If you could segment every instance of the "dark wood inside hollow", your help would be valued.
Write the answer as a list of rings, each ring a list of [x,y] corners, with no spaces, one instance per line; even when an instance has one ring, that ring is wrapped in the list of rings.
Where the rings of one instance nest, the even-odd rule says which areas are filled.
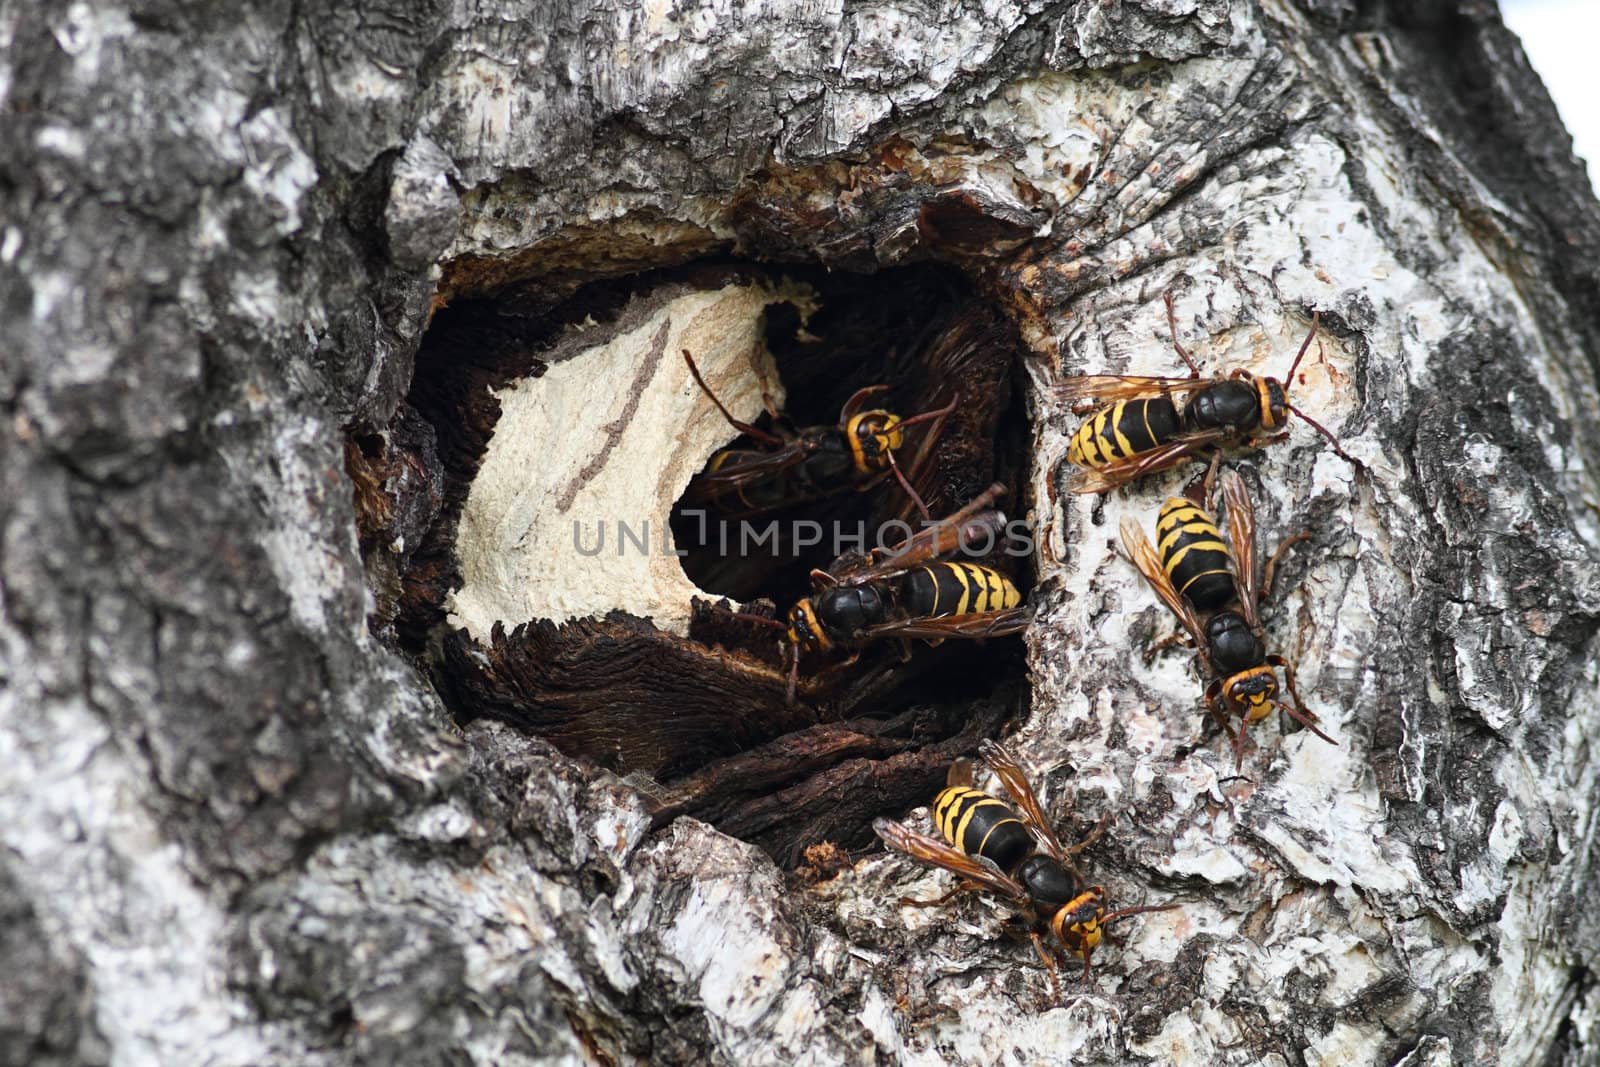
[[[453,547],[455,524],[500,412],[488,389],[544,373],[542,356],[568,323],[612,318],[629,299],[663,285],[717,286],[762,270],[746,263],[701,264],[583,286],[553,308],[528,297],[458,301],[438,314],[418,356],[412,389],[396,423],[408,431],[365,436],[351,446],[362,548],[372,560],[394,544],[397,513],[410,517],[406,549],[371,625],[425,670],[460,721],[493,717],[547,739],[563,751],[628,776],[655,805],[658,822],[690,814],[759,844],[786,866],[796,865],[807,848],[827,840],[848,849],[871,845],[870,819],[930,800],[951,760],[1000,730],[1027,699],[1019,641],[920,643],[907,664],[894,643],[868,649],[853,667],[803,663],[799,701],[788,705],[775,631],[698,607],[688,640],[621,613],[559,625],[535,619],[479,642],[445,624],[444,599],[459,581]],[[788,304],[768,308],[768,340],[788,394],[784,413],[798,426],[835,423],[848,395],[867,384],[889,384],[880,406],[907,417],[960,399],[914,483],[936,516],[952,511],[996,479],[1009,485],[1015,512],[1027,431],[1010,383],[1016,344],[1010,328],[953,270],[921,265],[867,276],[785,268],[818,290],[818,311],[804,326]],[[780,614],[808,590],[807,570],[830,563],[827,544],[793,557],[718,560],[714,546],[685,558],[685,570],[703,589],[744,599],[763,595]],[[868,526],[910,511],[905,496],[893,482],[777,515]],[[994,559],[1026,589],[1025,560]],[[417,483],[431,490],[425,510],[402,499]],[[408,482],[383,480],[390,470],[408,472]],[[420,465],[438,473],[432,482],[415,474]]]

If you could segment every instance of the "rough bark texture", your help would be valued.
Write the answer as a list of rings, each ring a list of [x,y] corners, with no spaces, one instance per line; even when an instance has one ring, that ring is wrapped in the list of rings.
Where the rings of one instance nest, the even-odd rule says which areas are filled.
[[[774,1062],[1589,1063],[1597,1056],[1595,732],[1600,723],[1600,482],[1600,212],[1547,97],[1490,5],[1474,2],[1148,0],[935,4],[271,3],[12,3],[0,7],[0,689],[0,1059],[7,1063]],[[1067,829],[1118,816],[1087,864],[1121,904],[1178,899],[1183,909],[1144,918],[1054,1007],[1029,947],[1004,938],[996,908],[899,909],[899,895],[935,896],[948,882],[881,853],[817,885],[782,873],[760,849],[688,819],[658,827],[632,788],[500,723],[456,728],[422,673],[368,633],[368,615],[393,616],[394,575],[364,570],[346,435],[380,468],[436,447],[403,404],[420,338],[437,304],[490,293],[535,315],[588,282],[727,253],[861,271],[935,257],[959,266],[1022,327],[1034,418],[1033,511],[1042,528],[1030,712],[1014,743]],[[1174,293],[1184,340],[1207,364],[1281,370],[1317,309],[1327,337],[1294,384],[1296,403],[1341,434],[1352,468],[1300,423],[1289,442],[1241,459],[1267,539],[1309,526],[1281,576],[1268,630],[1340,746],[1265,724],[1241,780],[1199,712],[1187,653],[1138,654],[1170,626],[1109,542],[1123,512],[1150,522],[1169,481],[1095,501],[1059,492],[1068,418],[1046,391],[1064,372],[1174,370],[1158,298]],[[422,469],[423,511],[386,517],[389,532],[425,528],[439,489]],[[843,865],[817,855],[813,881]]]

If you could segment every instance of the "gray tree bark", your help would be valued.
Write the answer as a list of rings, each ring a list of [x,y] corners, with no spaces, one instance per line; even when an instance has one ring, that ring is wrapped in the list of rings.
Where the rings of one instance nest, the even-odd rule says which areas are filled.
[[[1323,0],[695,5],[515,2],[205,5],[11,2],[0,8],[0,799],[0,1056],[5,1063],[722,1062],[1590,1063],[1600,1061],[1595,915],[1600,515],[1600,211],[1548,98],[1491,4]],[[687,818],[653,832],[645,802],[619,779],[500,724],[455,726],[424,675],[367,631],[372,602],[343,453],[346,433],[391,433],[433,307],[509,287],[551,303],[580,283],[726,253],[862,271],[936,256],[956,263],[1023,326],[1034,430],[1030,507],[1042,531],[1029,715],[1013,743],[1065,825],[1118,815],[1090,866],[1121,903],[1177,899],[1183,908],[1140,920],[1056,1006],[1029,948],[1002,937],[997,907],[901,910],[897,896],[935,896],[949,881],[879,853],[814,888],[786,876],[759,850]],[[1152,519],[1166,484],[1095,501],[1059,491],[1069,419],[1048,388],[1070,372],[1171,373],[1160,295],[1173,292],[1185,341],[1213,366],[1250,358],[1277,371],[1319,310],[1326,339],[1295,385],[1297,403],[1339,433],[1353,467],[1307,430],[1243,460],[1266,537],[1308,525],[1316,536],[1289,557],[1270,627],[1339,745],[1266,726],[1243,782],[1195,709],[1197,683],[1181,653],[1144,665],[1136,646],[1166,631],[1146,588],[1108,546],[1121,513]],[[928,220],[962,203],[986,237],[967,248]]]

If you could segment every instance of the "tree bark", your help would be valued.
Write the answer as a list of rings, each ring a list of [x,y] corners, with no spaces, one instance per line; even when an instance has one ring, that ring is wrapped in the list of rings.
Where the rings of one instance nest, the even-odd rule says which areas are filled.
[[[1598,1059],[1595,883],[1600,600],[1600,208],[1543,88],[1489,3],[1316,0],[637,6],[585,3],[190,5],[12,2],[0,9],[0,407],[0,1060],[6,1063],[709,1062],[1592,1063]],[[686,817],[654,827],[650,801],[622,779],[497,722],[456,725],[424,671],[368,627],[391,591],[360,543],[347,436],[435,447],[405,402],[419,344],[438,306],[494,295],[536,315],[590,282],[728,256],[864,272],[932,259],[952,265],[1021,329],[1033,427],[1027,506],[1042,533],[1028,650],[1033,700],[1012,742],[1065,831],[1115,819],[1085,863],[1119,906],[1173,900],[1182,908],[1137,919],[1052,1006],[1044,972],[991,903],[904,910],[896,898],[938,896],[950,881],[883,853],[786,875],[760,849]],[[1202,715],[1187,654],[1140,655],[1169,625],[1113,541],[1121,514],[1150,526],[1170,479],[1097,499],[1064,493],[1068,415],[1050,392],[1069,373],[1175,373],[1160,297],[1171,292],[1183,341],[1206,365],[1281,372],[1317,311],[1324,334],[1291,386],[1296,404],[1338,434],[1351,465],[1299,421],[1286,442],[1239,456],[1267,545],[1303,526],[1314,536],[1287,556],[1267,626],[1338,745],[1264,723],[1241,779]],[[434,521],[441,489],[422,472],[418,510],[387,516],[390,544]]]

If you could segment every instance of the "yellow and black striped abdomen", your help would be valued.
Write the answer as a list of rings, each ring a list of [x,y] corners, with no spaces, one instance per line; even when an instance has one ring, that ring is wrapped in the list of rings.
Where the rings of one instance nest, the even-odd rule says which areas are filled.
[[[994,612],[1016,607],[1022,602],[1021,594],[1007,577],[991,567],[961,562],[942,562],[914,568],[901,579],[901,606],[913,617],[926,618]]]
[[[1148,451],[1177,436],[1180,431],[1180,420],[1173,402],[1166,395],[1149,398],[1119,401],[1101,408],[1088,417],[1073,435],[1068,448],[1068,460],[1078,466],[1092,468],[1102,467],[1116,460]]]
[[[1157,549],[1164,569],[1175,590],[1201,612],[1213,611],[1228,603],[1235,594],[1229,549],[1211,516],[1204,510],[1184,498],[1168,498],[1160,512],[1157,525]]]
[[[1009,872],[1034,850],[1034,841],[1018,815],[1009,805],[978,790],[963,786],[950,786],[939,793],[933,804],[933,815],[937,828],[949,843],[969,855],[980,856],[993,862],[1003,871]]]

